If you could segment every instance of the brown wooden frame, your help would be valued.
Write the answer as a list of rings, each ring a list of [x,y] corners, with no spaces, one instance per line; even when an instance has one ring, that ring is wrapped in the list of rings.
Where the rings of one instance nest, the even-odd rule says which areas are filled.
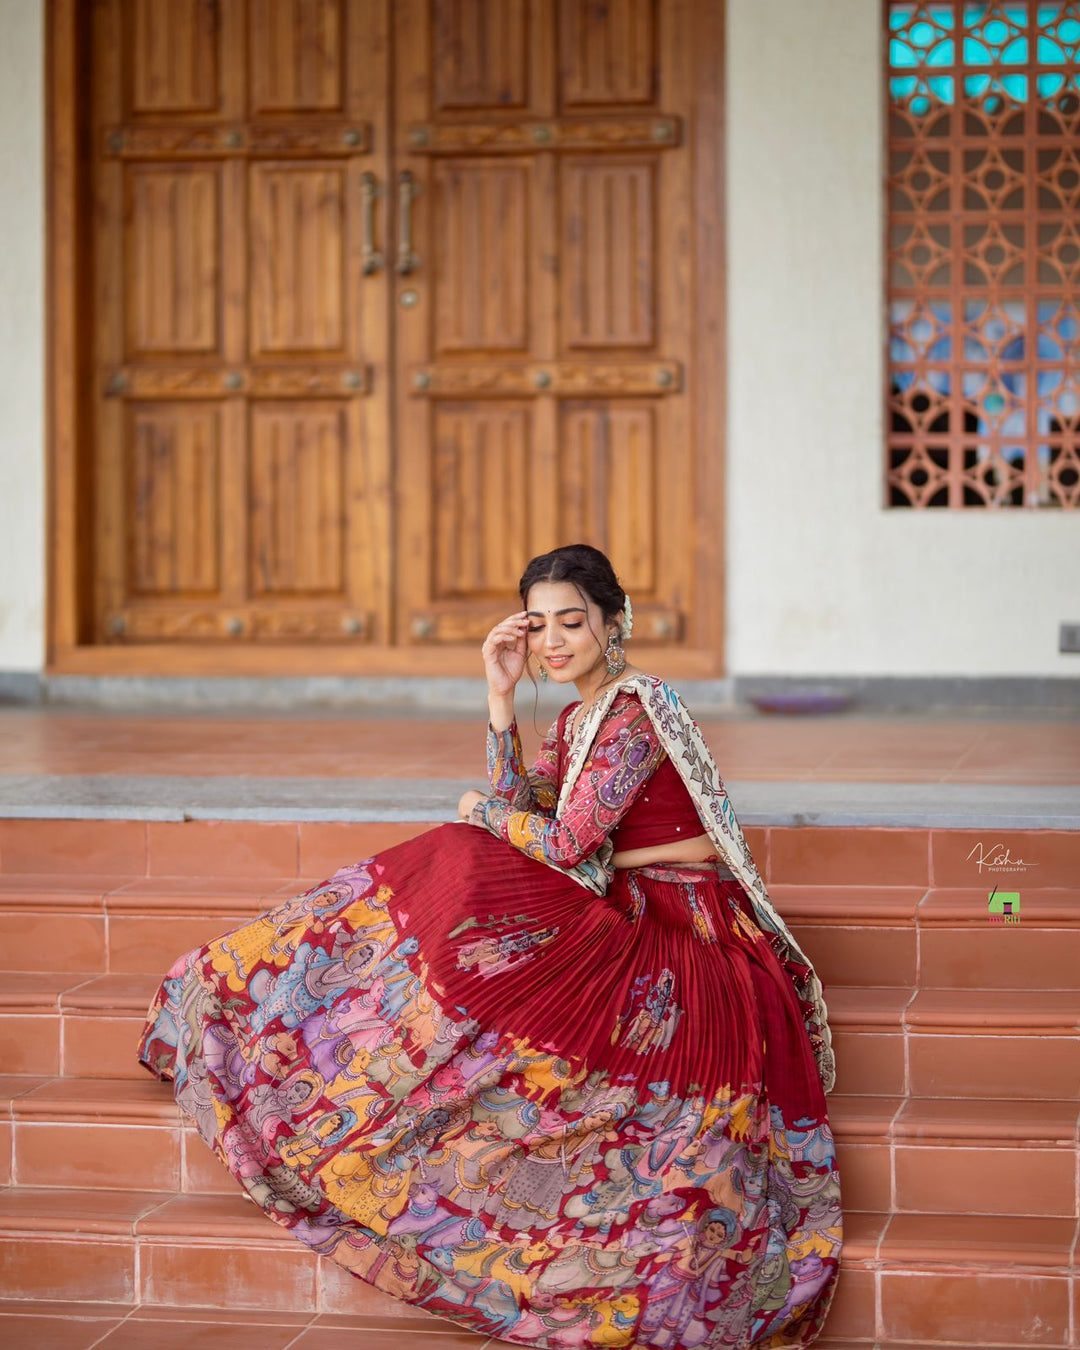
[[[472,645],[354,647],[346,644],[241,646],[149,643],[138,647],[88,642],[92,571],[88,512],[80,520],[80,506],[91,490],[88,457],[79,432],[87,406],[86,334],[89,315],[86,254],[80,252],[80,220],[84,205],[85,126],[80,124],[88,51],[86,20],[93,0],[45,0],[46,198],[46,313],[47,673],[110,675],[373,675],[482,676],[480,652]],[[689,126],[696,209],[694,245],[696,294],[692,320],[697,383],[692,412],[696,433],[694,501],[707,504],[696,526],[695,588],[698,604],[688,624],[695,646],[679,650],[662,643],[632,642],[628,653],[634,663],[671,680],[720,677],[725,671],[723,531],[725,484],[723,458],[727,395],[724,363],[726,310],[724,164],[724,0],[684,0],[689,40],[682,57],[697,88],[696,115]]]
[[[46,671],[64,669],[61,654],[79,648],[80,563],[86,560],[77,513],[79,467],[76,438],[78,395],[76,357],[79,322],[76,225],[78,200],[77,67],[77,0],[45,0],[46,229]]]

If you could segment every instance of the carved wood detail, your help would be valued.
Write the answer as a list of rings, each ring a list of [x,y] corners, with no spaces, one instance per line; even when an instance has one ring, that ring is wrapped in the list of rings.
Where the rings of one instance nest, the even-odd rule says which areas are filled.
[[[220,609],[198,608],[187,604],[183,609],[132,605],[107,612],[105,627],[107,639],[112,642],[190,640],[208,640],[235,643],[255,639],[290,641],[305,638],[352,643],[370,639],[373,631],[372,614],[363,610],[334,608],[321,611],[307,607],[294,609],[263,606],[257,609],[239,605]]]
[[[372,389],[371,372],[366,366],[305,366],[293,364],[278,367],[239,365],[226,368],[155,364],[151,365],[124,365],[106,370],[103,379],[103,392],[111,397],[129,399],[194,399],[230,397],[291,398],[315,395],[338,398],[368,395]]]
[[[409,372],[409,391],[416,396],[521,396],[546,394],[596,397],[606,395],[660,396],[680,393],[682,386],[682,364],[672,361],[649,362],[573,363],[553,361],[506,364],[478,364],[450,363],[412,367]]]
[[[370,154],[372,139],[370,126],[364,122],[340,121],[315,125],[308,122],[283,126],[254,123],[223,122],[114,125],[105,128],[102,139],[102,152],[105,157],[126,160],[147,159],[194,158],[199,159],[309,156],[344,157]]]
[[[421,155],[438,155],[474,152],[519,154],[526,151],[657,148],[674,148],[680,144],[682,136],[681,118],[660,113],[630,117],[555,118],[539,120],[458,122],[434,124],[418,123],[410,125],[407,132],[410,153]]]

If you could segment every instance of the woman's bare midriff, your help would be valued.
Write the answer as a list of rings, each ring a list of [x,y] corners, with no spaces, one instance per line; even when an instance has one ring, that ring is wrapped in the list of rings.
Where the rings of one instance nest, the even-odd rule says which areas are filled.
[[[642,848],[617,852],[612,855],[611,865],[617,868],[638,867],[657,862],[699,862],[717,859],[716,847],[707,833],[695,837]]]

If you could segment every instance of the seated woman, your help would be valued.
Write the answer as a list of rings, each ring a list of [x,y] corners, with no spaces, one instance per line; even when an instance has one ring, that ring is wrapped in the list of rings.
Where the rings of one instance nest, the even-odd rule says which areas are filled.
[[[532,559],[519,584],[523,609],[493,627],[482,648],[489,689],[488,792],[466,791],[456,820],[342,868],[326,881],[175,961],[156,994],[137,1051],[142,1064],[172,1087],[204,1140],[268,1216],[305,1244],[387,1293],[485,1335],[532,1346],[809,1346],[819,1333],[835,1289],[842,1243],[841,1189],[824,1098],[835,1077],[822,985],[770,901],[698,726],[672,686],[627,664],[622,646],[632,624],[629,602],[604,554],[580,543]],[[532,766],[526,769],[512,701],[530,655],[545,679],[576,684],[580,697],[556,717]]]

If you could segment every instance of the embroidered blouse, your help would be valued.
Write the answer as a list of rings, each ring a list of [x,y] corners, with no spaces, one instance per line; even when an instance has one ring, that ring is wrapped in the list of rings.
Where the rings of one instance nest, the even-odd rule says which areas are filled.
[[[638,843],[616,841],[614,831],[640,801],[637,817],[651,818],[652,808],[641,801],[645,789],[668,758],[637,693],[628,691],[616,695],[593,741],[590,754],[562,812],[556,815],[563,764],[569,749],[562,746],[564,720],[575,704],[563,709],[546,734],[533,767],[526,770],[516,717],[506,729],[497,733],[488,723],[487,758],[492,794],[474,806],[469,819],[531,856],[568,869],[590,856],[610,834],[614,848],[642,846]],[[669,767],[684,802],[673,791],[662,794],[670,805],[662,810],[664,839],[651,837],[648,842],[664,842],[705,832],[693,802],[672,763]]]

